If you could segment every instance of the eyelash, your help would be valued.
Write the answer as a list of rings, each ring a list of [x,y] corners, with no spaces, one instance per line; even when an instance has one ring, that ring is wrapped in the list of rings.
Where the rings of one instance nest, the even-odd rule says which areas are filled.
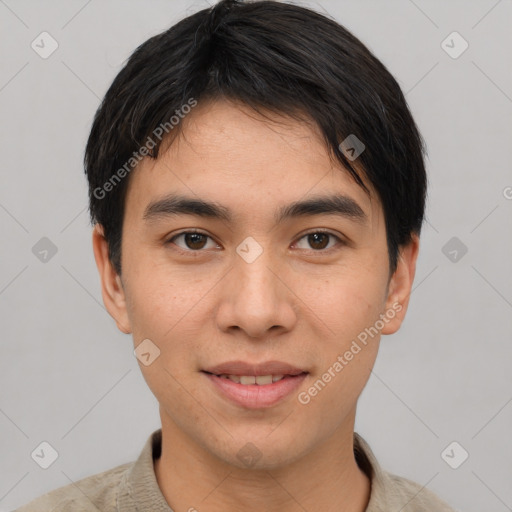
[[[205,249],[192,250],[194,249],[184,249],[176,245],[173,241],[177,238],[184,235],[191,234],[197,234],[202,235],[212,240],[214,239],[209,235],[201,231],[197,230],[188,230],[174,235],[164,243],[167,245],[173,244],[178,252],[189,255],[191,254],[205,252]],[[316,229],[303,234],[299,237],[297,241],[299,241],[308,236],[312,234],[324,234],[329,236],[335,239],[338,243],[337,245],[347,245],[341,238],[329,231],[324,230],[320,229]],[[311,249],[308,251],[315,253],[329,253],[333,250],[336,250],[337,246],[334,246],[327,249]]]

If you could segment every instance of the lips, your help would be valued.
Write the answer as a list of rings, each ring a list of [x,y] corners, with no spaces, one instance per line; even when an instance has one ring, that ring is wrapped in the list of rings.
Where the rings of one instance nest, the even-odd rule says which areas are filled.
[[[306,370],[281,361],[269,361],[261,363],[250,363],[242,361],[229,361],[210,367],[203,369],[204,372],[219,376],[223,375],[240,376],[255,376],[253,377],[273,375],[274,376],[295,376],[304,373],[308,373]]]
[[[226,378],[236,383],[244,385],[268,385],[279,381],[286,377],[290,377],[291,376],[279,375],[250,376],[224,375],[216,376],[220,378]],[[213,375],[215,374],[208,374]]]
[[[306,378],[309,372],[299,367],[280,361],[269,361],[257,364],[240,361],[230,361],[206,368],[201,372],[206,376],[216,392],[226,399],[240,407],[247,409],[261,409],[275,406],[298,390]]]
[[[287,375],[278,381],[263,385],[255,384],[246,384],[238,383],[229,378],[224,378],[208,372],[202,372],[209,382],[215,393],[231,403],[245,409],[262,409],[276,406],[288,398],[296,394],[309,374],[303,373],[293,376]]]

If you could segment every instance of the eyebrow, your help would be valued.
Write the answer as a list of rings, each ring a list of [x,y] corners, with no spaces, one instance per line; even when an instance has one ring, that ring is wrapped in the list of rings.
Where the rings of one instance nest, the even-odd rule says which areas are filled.
[[[342,195],[317,196],[303,201],[297,201],[281,207],[274,216],[277,224],[291,218],[318,215],[323,214],[340,216],[364,225],[368,220],[367,215],[355,200],[348,196]],[[233,217],[229,209],[217,203],[180,195],[172,194],[152,202],[146,208],[142,218],[148,222],[171,216],[182,215],[192,215],[204,218],[216,219],[231,222]]]

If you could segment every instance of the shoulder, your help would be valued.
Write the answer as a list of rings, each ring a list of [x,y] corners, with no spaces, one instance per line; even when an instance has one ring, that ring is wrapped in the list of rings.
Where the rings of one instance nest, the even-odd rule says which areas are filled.
[[[389,487],[397,503],[402,507],[402,512],[431,512],[433,509],[437,512],[457,512],[435,494],[424,486],[403,477],[391,473],[385,472]]]
[[[13,512],[75,512],[79,510],[83,512],[112,512],[117,511],[116,501],[120,485],[134,463],[130,462],[100,473],[93,475],[51,491],[39,497]]]
[[[456,512],[448,504],[424,486],[405,478],[383,470],[376,458],[368,443],[358,434],[354,432],[354,454],[359,467],[364,471],[371,481],[371,493],[366,512],[381,512],[391,510],[406,512],[449,512]]]

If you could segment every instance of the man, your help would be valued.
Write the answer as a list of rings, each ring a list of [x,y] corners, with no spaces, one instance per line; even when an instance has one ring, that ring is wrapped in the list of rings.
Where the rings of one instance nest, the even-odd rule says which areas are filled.
[[[405,317],[414,276],[425,204],[426,182],[421,138],[396,81],[363,44],[334,21],[305,8],[272,1],[244,3],[226,0],[187,18],[138,48],[114,81],[96,115],[86,149],[85,164],[89,184],[94,252],[101,280],[104,304],[122,332],[132,335],[143,376],[159,402],[162,427],[150,436],[138,460],[49,493],[19,510],[86,511],[323,511],[352,512],[453,510],[425,488],[382,470],[366,442],[353,431],[357,402],[375,362],[381,334],[396,333]]]

